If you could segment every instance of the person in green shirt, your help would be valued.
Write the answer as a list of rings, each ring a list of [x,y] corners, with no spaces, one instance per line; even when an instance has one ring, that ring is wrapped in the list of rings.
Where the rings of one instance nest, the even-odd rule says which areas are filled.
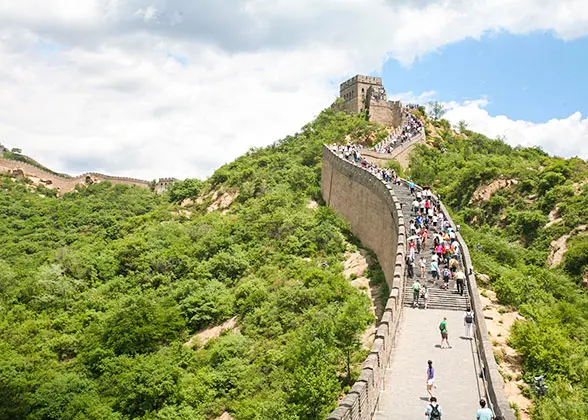
[[[419,299],[421,287],[421,285],[418,279],[418,277],[413,284],[412,286],[413,294],[413,307],[418,307],[419,303]]]
[[[443,343],[444,345],[444,341],[447,345],[447,348],[452,348],[448,340],[447,319],[448,318],[444,317],[439,326],[439,327],[441,334],[441,348],[444,348]]]

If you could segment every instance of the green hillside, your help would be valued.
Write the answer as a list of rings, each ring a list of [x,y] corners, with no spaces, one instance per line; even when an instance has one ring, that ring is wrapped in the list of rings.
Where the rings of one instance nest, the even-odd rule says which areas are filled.
[[[350,137],[375,136],[380,129],[357,117],[326,111],[296,134],[263,149],[254,150],[220,169],[207,181],[189,180],[176,184],[168,195],[157,197],[148,190],[100,183],[57,198],[50,190],[6,177],[0,177],[0,315],[0,419],[211,419],[227,410],[238,419],[316,419],[324,417],[335,405],[341,393],[353,383],[365,353],[357,337],[374,321],[367,296],[350,286],[343,274],[344,253],[353,241],[344,222],[323,206],[308,205],[320,200],[320,165],[322,144]],[[236,316],[236,325],[204,345],[193,334],[228,320]],[[231,193],[234,200],[228,212],[206,210],[214,202],[215,194]],[[373,282],[382,282],[382,276],[375,266],[371,275]],[[188,197],[195,202],[183,208],[178,203]]]
[[[509,343],[524,356],[524,380],[533,384],[533,376],[545,375],[549,388],[547,395],[537,399],[532,419],[571,419],[588,418],[588,298],[585,285],[588,280],[588,233],[585,229],[588,221],[588,164],[580,159],[563,159],[549,156],[538,148],[512,148],[500,140],[492,140],[468,130],[462,123],[460,135],[451,129],[447,120],[434,123],[429,122],[430,145],[418,147],[412,154],[408,173],[420,184],[432,186],[454,213],[454,220],[462,225],[462,232],[469,245],[476,271],[489,276],[489,284],[484,285],[495,290],[501,303],[517,309],[528,321],[515,323]],[[563,246],[559,252],[564,258],[560,263],[549,245],[556,240]]]

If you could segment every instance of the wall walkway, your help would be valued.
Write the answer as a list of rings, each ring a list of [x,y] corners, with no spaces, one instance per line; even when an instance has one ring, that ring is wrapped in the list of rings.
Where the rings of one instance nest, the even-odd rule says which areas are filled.
[[[399,159],[403,156],[406,156],[411,149],[417,144],[424,143],[426,139],[424,132],[422,132],[415,136],[410,140],[405,142],[393,149],[391,153],[381,153],[370,150],[362,150],[361,152],[362,156],[366,157],[369,161],[380,166],[384,167],[389,160],[405,160],[403,159]],[[402,166],[405,167],[404,163]]]
[[[375,252],[386,276],[391,292],[384,315],[380,321],[372,350],[364,363],[359,379],[327,420],[404,419],[419,415],[423,418],[426,402],[420,398],[426,396],[425,382],[426,360],[438,359],[443,377],[453,379],[445,382],[439,390],[440,402],[451,419],[473,419],[479,396],[485,396],[495,411],[496,415],[505,420],[514,420],[515,416],[504,395],[503,386],[484,322],[475,323],[475,341],[460,339],[462,312],[447,310],[439,312],[408,309],[403,313],[402,300],[405,269],[404,260],[406,245],[405,219],[400,201],[394,189],[407,186],[389,186],[370,172],[349,162],[325,146],[323,152],[323,162],[321,188],[325,202],[347,220],[353,233],[368,247]],[[463,265],[468,278],[467,286],[476,319],[480,320],[484,318],[467,245],[458,232],[457,237],[462,249]],[[446,350],[435,348],[435,342],[440,340],[437,327],[442,313],[450,319],[450,340],[455,348]],[[441,205],[447,219],[453,224],[447,209]]]

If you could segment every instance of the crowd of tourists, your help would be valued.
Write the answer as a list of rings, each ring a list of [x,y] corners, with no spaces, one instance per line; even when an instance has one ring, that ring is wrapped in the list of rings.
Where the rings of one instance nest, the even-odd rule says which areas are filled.
[[[336,146],[332,146],[332,150],[357,166],[359,166],[367,170],[373,174],[378,178],[388,183],[400,184],[402,182],[394,169],[388,168],[381,168],[377,165],[370,162],[363,156],[361,155],[362,147],[354,144],[349,143],[346,145]]]
[[[381,153],[392,153],[396,147],[413,139],[413,138],[424,130],[422,122],[416,117],[405,109],[402,109],[403,123],[398,133],[391,133],[381,144],[374,146],[374,151]]]

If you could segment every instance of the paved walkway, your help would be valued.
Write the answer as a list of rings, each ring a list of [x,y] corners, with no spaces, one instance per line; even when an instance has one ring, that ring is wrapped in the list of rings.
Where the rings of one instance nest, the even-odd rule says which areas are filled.
[[[444,411],[443,420],[470,420],[475,418],[480,396],[478,389],[482,386],[477,377],[474,362],[473,344],[469,340],[460,338],[464,333],[462,311],[429,310],[404,308],[400,329],[396,344],[396,348],[392,350],[391,364],[385,376],[385,389],[381,392],[379,408],[373,420],[400,420],[425,419],[424,414],[429,397],[426,388],[426,380],[427,360],[432,360],[435,371],[435,377],[438,388],[432,391]],[[440,334],[438,326],[444,316],[447,317],[447,324],[451,349],[440,349]]]

